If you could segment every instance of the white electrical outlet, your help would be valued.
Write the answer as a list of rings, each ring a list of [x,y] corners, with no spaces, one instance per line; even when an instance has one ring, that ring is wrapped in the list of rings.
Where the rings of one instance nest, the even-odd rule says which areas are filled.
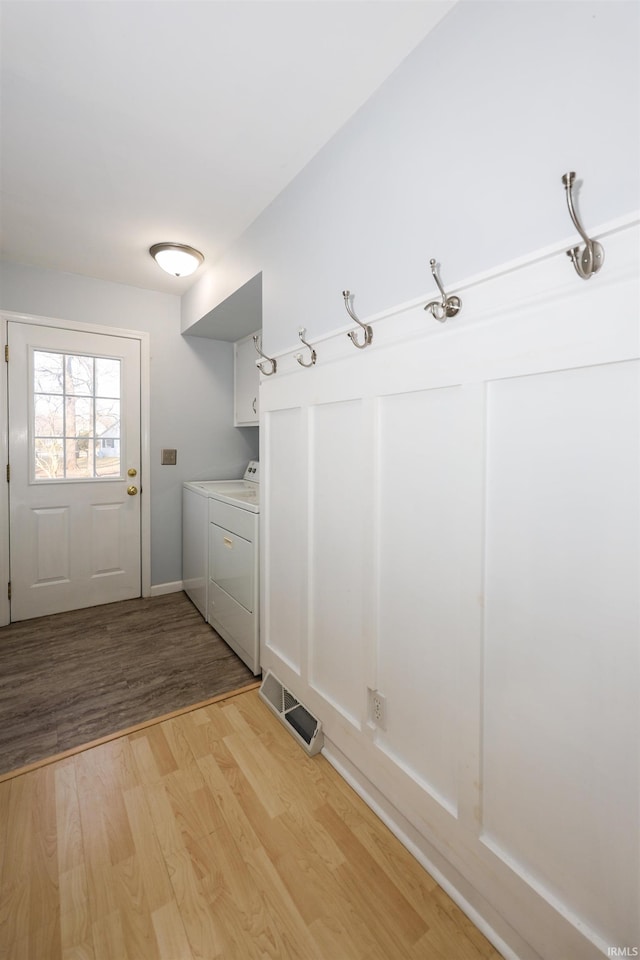
[[[369,688],[369,711],[371,723],[382,729],[386,729],[386,698],[377,690]]]

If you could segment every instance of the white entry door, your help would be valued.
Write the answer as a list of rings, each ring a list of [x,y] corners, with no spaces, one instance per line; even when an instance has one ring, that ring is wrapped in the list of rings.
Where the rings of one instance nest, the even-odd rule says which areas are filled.
[[[141,596],[140,493],[140,343],[136,339],[9,321],[8,328],[11,620],[16,621]]]

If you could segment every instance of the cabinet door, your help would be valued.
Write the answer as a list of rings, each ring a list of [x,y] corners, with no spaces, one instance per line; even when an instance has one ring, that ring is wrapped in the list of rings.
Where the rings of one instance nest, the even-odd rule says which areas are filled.
[[[251,335],[234,343],[235,382],[235,406],[234,425],[258,425],[259,419],[258,394],[259,382],[259,373],[255,362],[258,358]]]

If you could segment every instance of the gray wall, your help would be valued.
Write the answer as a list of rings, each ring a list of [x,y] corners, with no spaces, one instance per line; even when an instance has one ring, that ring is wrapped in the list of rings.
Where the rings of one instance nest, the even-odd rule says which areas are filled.
[[[263,342],[268,354],[296,347],[298,326],[306,325],[309,339],[348,323],[340,292],[347,286],[355,294],[354,307],[361,317],[436,292],[427,261],[438,259],[446,286],[565,238],[578,239],[568,217],[561,175],[572,168],[585,183],[578,201],[585,224],[598,225],[640,207],[640,92],[639,54],[640,6],[627,2],[528,2],[466,2],[462,0],[237,242],[234,248],[182,297],[182,326],[186,329],[248,278],[263,270]]]
[[[181,336],[179,328],[179,297],[68,274],[4,262],[0,264],[0,307],[8,311],[58,318],[81,323],[105,325],[149,333],[151,360],[151,583],[155,585],[182,580],[181,541],[181,485],[183,480],[240,476],[249,460],[258,456],[257,428],[233,428],[233,344]],[[178,451],[177,466],[160,466],[160,449],[174,446]]]

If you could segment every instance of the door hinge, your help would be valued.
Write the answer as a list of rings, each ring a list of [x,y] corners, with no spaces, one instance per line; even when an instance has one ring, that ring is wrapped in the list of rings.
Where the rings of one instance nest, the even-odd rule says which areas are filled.
[[[7,587],[7,594],[9,601],[11,598],[11,583],[9,580]]]
[[[10,464],[7,464],[6,469],[6,479],[9,484],[10,481]]]
[[[5,356],[5,362],[9,363],[9,345],[5,344],[4,352]]]

